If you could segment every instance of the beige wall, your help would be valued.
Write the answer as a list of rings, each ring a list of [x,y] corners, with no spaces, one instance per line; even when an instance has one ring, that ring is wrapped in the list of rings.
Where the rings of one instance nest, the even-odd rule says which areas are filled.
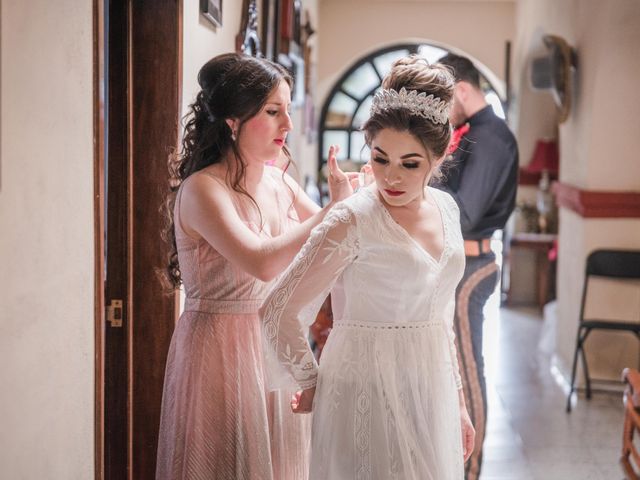
[[[605,2],[597,0],[520,0],[517,10],[517,38],[515,47],[514,82],[516,86],[518,137],[523,158],[530,158],[535,138],[556,135],[554,107],[549,94],[542,92],[532,92],[528,85],[528,64],[532,57],[545,50],[541,44],[541,34],[556,34],[562,36],[577,49],[579,65],[575,85],[574,109],[568,121],[562,125],[561,157],[573,160],[561,162],[562,178],[577,186],[591,189],[640,190],[640,162],[628,160],[635,156],[633,149],[620,149],[621,144],[631,146],[628,127],[635,122],[635,113],[640,105],[640,97],[635,94],[635,80],[640,74],[640,62],[635,51],[640,41],[640,32],[637,27],[640,4],[632,0],[612,0]],[[610,163],[611,156],[617,157]]]
[[[240,28],[242,1],[228,1],[223,4],[223,26],[217,28],[199,13],[199,2],[188,0],[184,0],[183,5],[183,116],[187,109],[188,105],[193,101],[198,91],[197,74],[201,66],[216,55],[235,51],[235,37]]]
[[[87,479],[93,477],[94,463],[94,347],[93,147],[92,46],[92,3],[62,0],[52,3],[45,0],[22,2],[2,0],[1,8],[1,92],[0,283],[0,449],[0,477],[8,479]]]
[[[516,18],[517,36],[514,61],[517,135],[523,157],[529,159],[535,138],[556,131],[553,107],[547,94],[530,92],[527,77],[529,60],[540,48],[540,36],[545,33],[560,35],[577,49],[578,67],[575,85],[574,106],[569,119],[558,128],[561,158],[560,181],[589,190],[640,191],[640,164],[637,160],[635,117],[640,109],[640,98],[634,83],[640,74],[640,58],[636,52],[640,41],[640,3],[633,0],[520,0],[517,5]],[[640,248],[640,219],[586,219],[561,208],[559,240],[557,345],[560,363],[565,370],[570,361],[574,345],[585,259],[589,252],[596,248]],[[617,379],[622,366],[637,363],[636,350],[618,348],[618,339],[606,334],[595,334],[591,346],[594,373]],[[598,303],[607,313],[624,316],[618,298],[606,291],[600,294]]]
[[[458,1],[342,0],[323,0],[320,5],[320,43],[318,76],[319,86],[318,105],[322,105],[328,92],[343,72],[361,57],[382,47],[408,40],[427,41],[449,47],[471,56],[488,68],[498,77],[504,81],[506,41],[515,39],[514,25],[515,1]]]
[[[235,38],[240,28],[242,1],[225,1],[223,11],[223,26],[219,28],[214,27],[211,23],[199,14],[198,1],[184,1],[183,6],[183,79],[182,114],[186,114],[189,104],[194,100],[199,88],[197,82],[197,73],[204,63],[216,55],[223,53],[235,51]],[[289,145],[302,179],[306,173],[315,170],[315,158],[311,157],[311,153],[315,153],[314,144],[308,144],[304,137],[302,116],[304,112],[300,109],[292,110],[292,118],[294,125],[294,130],[289,137]],[[317,27],[317,20],[318,0],[303,0],[303,11],[308,10],[311,15],[311,23]]]
[[[290,136],[289,143],[296,166],[297,172],[293,170],[289,172],[294,176],[302,183],[307,175],[315,180],[317,172],[317,143],[316,138],[308,139],[304,131],[304,108],[297,108],[292,111],[292,118],[294,125],[294,129]],[[317,72],[318,54],[319,42],[323,35],[319,28],[319,4],[324,0],[302,0],[302,7],[303,11],[309,11],[311,24],[316,31],[316,34],[310,37],[309,42],[312,48],[312,72]],[[313,74],[311,88],[315,95],[315,101],[317,108],[315,109],[316,125],[319,114],[319,107],[317,101],[317,74]],[[305,22],[304,14],[301,21]]]

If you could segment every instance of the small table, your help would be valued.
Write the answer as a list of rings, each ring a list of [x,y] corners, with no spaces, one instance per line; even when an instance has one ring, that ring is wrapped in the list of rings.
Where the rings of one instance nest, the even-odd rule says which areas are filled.
[[[533,250],[536,255],[536,266],[535,264],[536,276],[535,282],[536,288],[536,303],[542,311],[544,306],[551,298],[555,289],[555,272],[552,268],[552,263],[549,259],[549,252],[554,246],[557,236],[556,234],[531,233],[517,233],[512,235],[510,242],[510,248],[515,250],[519,248]],[[509,267],[511,272],[517,267],[513,262],[513,256],[509,254]],[[511,303],[509,296],[509,292],[507,292],[507,304]],[[511,288],[511,281],[509,287],[509,291]]]

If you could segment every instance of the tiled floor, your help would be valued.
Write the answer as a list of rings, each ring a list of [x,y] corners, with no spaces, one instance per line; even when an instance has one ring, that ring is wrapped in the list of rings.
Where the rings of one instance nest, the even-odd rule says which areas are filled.
[[[487,435],[484,446],[485,457],[481,480],[619,480],[625,478],[619,465],[623,413],[621,395],[595,394],[589,402],[581,396],[571,414],[565,413],[565,396],[561,382],[557,382],[551,372],[551,359],[537,348],[543,320],[535,309],[498,309],[497,296],[493,295],[486,309],[485,346],[489,409]]]

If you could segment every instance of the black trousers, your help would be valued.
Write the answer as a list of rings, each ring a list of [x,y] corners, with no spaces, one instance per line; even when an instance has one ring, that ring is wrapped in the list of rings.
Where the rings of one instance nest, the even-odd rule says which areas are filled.
[[[498,279],[498,269],[493,252],[474,257],[466,257],[466,263],[465,272],[456,292],[456,310],[454,323],[456,331],[456,337],[458,357],[466,405],[476,432],[474,452],[465,466],[465,479],[470,480],[475,480],[479,478],[482,461],[482,446],[485,434],[487,413],[486,388],[482,350],[483,321],[484,321],[483,309],[489,297],[495,289]]]

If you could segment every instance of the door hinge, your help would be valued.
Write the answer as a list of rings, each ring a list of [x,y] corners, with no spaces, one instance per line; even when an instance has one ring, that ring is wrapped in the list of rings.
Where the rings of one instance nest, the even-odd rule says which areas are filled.
[[[123,323],[123,301],[119,299],[113,299],[107,307],[106,314],[107,322],[109,322],[112,327],[122,327]]]

